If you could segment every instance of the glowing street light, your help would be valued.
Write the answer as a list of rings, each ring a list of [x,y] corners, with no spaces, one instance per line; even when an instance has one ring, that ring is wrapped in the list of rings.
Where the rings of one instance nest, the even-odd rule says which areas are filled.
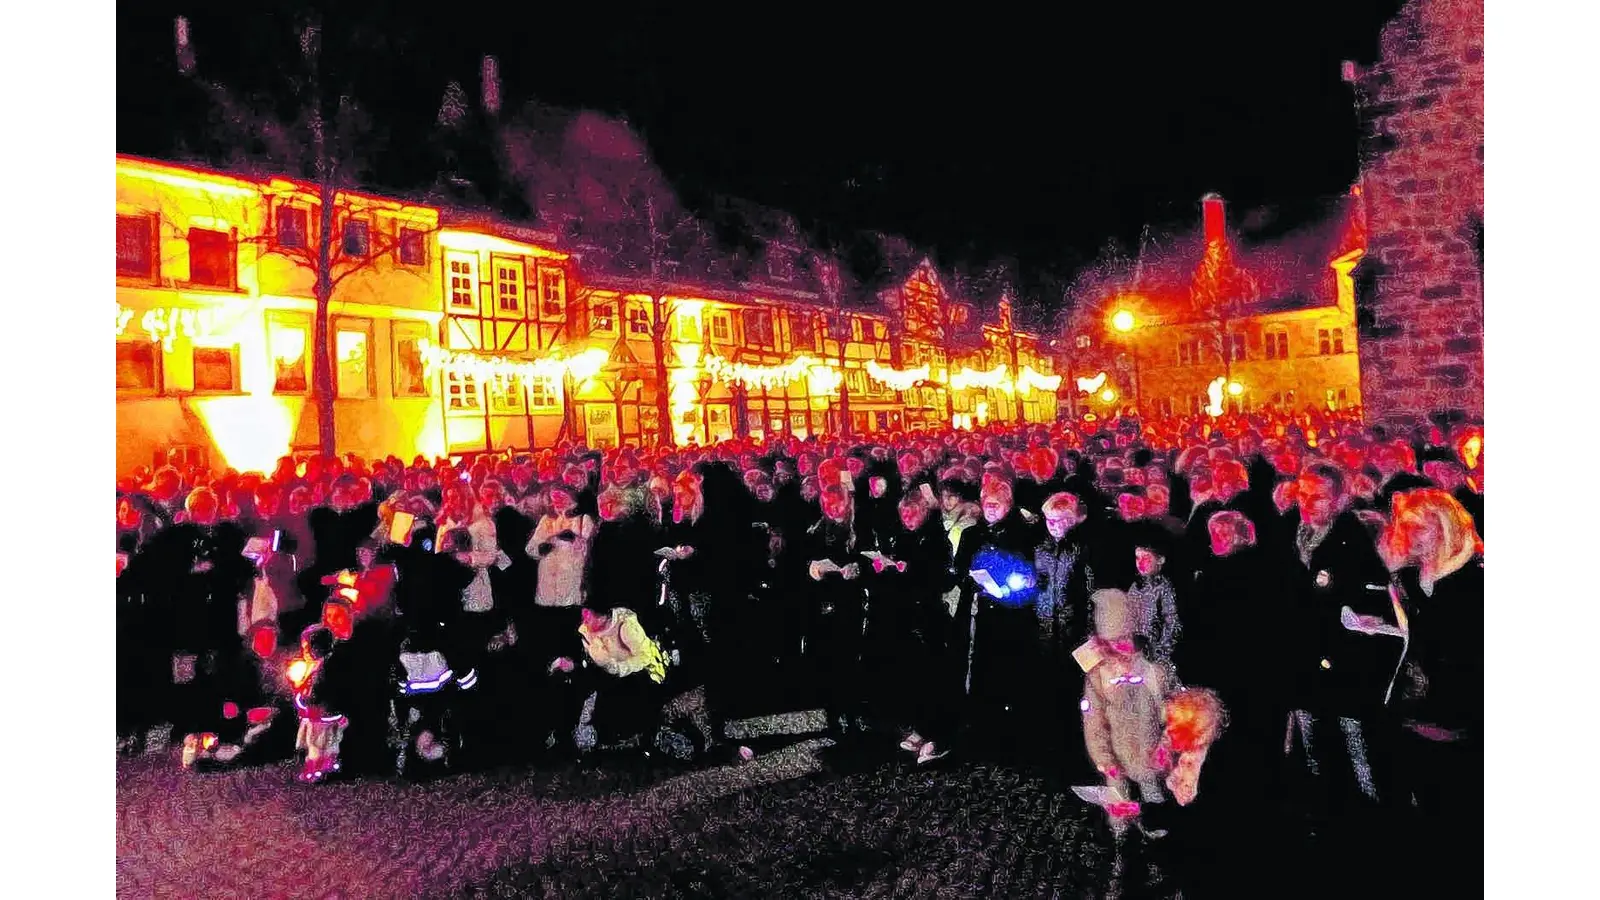
[[[1244,389],[1243,385],[1237,381],[1232,381],[1227,385],[1227,390],[1230,395],[1235,397],[1239,396],[1243,393]]]
[[[1117,397],[1117,392],[1113,389],[1108,387],[1101,392],[1100,397],[1104,403],[1111,403],[1115,401]]]
[[[1129,311],[1125,309],[1116,312],[1112,318],[1112,325],[1115,330],[1122,333],[1127,333],[1133,330],[1137,325],[1134,315]]]

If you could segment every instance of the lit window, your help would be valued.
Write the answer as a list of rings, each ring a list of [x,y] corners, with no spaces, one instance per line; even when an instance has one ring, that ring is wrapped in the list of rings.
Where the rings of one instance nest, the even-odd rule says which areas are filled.
[[[1278,329],[1265,333],[1264,338],[1264,348],[1267,359],[1288,359],[1288,333],[1284,330]]]
[[[284,248],[306,248],[309,243],[309,213],[306,208],[294,206],[286,202],[280,202],[276,208],[274,236],[278,246]]]
[[[430,393],[421,344],[428,339],[428,328],[423,322],[394,322],[393,327],[393,392],[395,397],[427,397]]]
[[[350,220],[345,223],[342,244],[342,251],[345,256],[352,257],[366,257],[370,251],[370,223],[364,220]]]
[[[451,370],[446,372],[446,409],[452,412],[472,412],[481,410],[481,404],[477,382],[474,376]]]
[[[850,369],[846,371],[846,380],[848,388],[851,393],[862,394],[866,393],[866,379],[863,370],[859,369]]]
[[[1343,329],[1332,329],[1333,354],[1342,354],[1344,350]]]
[[[158,392],[160,388],[160,344],[148,341],[119,341],[116,345],[116,387],[118,391]]]
[[[371,339],[371,322],[364,320],[343,320],[336,323],[335,346],[336,396],[340,398],[362,399],[372,397],[370,357]]]
[[[397,245],[397,257],[401,264],[411,266],[425,266],[427,262],[427,246],[425,232],[416,228],[400,227]]]
[[[616,325],[615,319],[616,313],[616,304],[611,302],[596,303],[591,308],[591,318],[590,329],[592,333],[607,334],[614,334]]]
[[[309,361],[307,352],[310,327],[308,316],[279,313],[268,313],[268,347],[273,366],[275,394],[303,394],[309,390]]]
[[[865,333],[863,320],[857,317],[850,317],[849,321],[850,335],[849,340],[853,342],[863,342]]]
[[[528,381],[530,406],[535,411],[548,411],[557,409],[561,405],[556,384],[553,378],[549,376],[537,376]]]
[[[650,332],[650,311],[643,306],[635,304],[629,306],[627,311],[628,321],[628,330],[630,335],[641,335],[648,336]]]
[[[520,313],[522,309],[522,266],[519,262],[495,260],[493,264],[495,275],[496,308],[501,312]]]
[[[1202,361],[1202,349],[1200,340],[1186,340],[1178,345],[1179,365],[1196,365]]]
[[[190,260],[190,283],[195,285],[230,289],[234,287],[237,270],[235,241],[231,233],[205,229],[191,228],[188,233]]]
[[[871,322],[872,328],[872,333],[874,341],[882,341],[887,339],[887,326],[885,322],[874,320]]]
[[[522,383],[516,379],[493,378],[486,383],[490,413],[502,415],[521,415],[524,411]]]
[[[747,309],[742,312],[745,339],[746,345],[754,347],[770,347],[775,346],[772,311],[763,309]]]
[[[698,319],[693,314],[681,313],[676,316],[677,328],[677,341],[698,343],[701,339]]]
[[[564,318],[566,310],[566,288],[564,271],[558,268],[539,268],[539,275],[541,314],[543,318]]]
[[[451,308],[476,310],[478,303],[478,292],[475,259],[470,256],[451,253],[447,258],[447,264],[449,284],[449,302]]]
[[[731,341],[731,315],[721,312],[711,314],[711,334],[714,341],[726,343]]]
[[[157,274],[156,257],[156,217],[139,215],[117,215],[117,276],[154,280]]]
[[[192,352],[193,374],[193,386],[196,393],[230,393],[236,391],[236,380],[235,349],[226,347],[194,347]]]

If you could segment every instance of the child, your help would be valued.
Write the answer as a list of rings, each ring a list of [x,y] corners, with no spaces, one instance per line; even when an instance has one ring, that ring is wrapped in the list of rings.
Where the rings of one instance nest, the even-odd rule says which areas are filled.
[[[615,608],[606,616],[583,607],[578,631],[589,659],[598,667],[615,678],[602,680],[598,687],[597,703],[600,720],[597,726],[597,746],[607,746],[640,734],[659,700],[659,686],[666,678],[667,665],[658,645],[644,631],[635,613],[625,608]]]
[[[1138,804],[1130,802],[1129,785],[1137,785],[1140,799],[1147,804],[1164,802],[1158,753],[1163,736],[1164,677],[1162,668],[1150,662],[1134,645],[1135,618],[1131,600],[1121,590],[1100,590],[1092,595],[1097,636],[1077,651],[1086,670],[1085,692],[1080,705],[1088,754],[1105,779],[1108,793],[1121,800],[1110,807],[1113,828],[1119,835],[1137,814]]]
[[[289,663],[288,676],[294,691],[294,706],[300,719],[295,748],[306,752],[304,765],[297,779],[306,783],[319,783],[340,770],[338,757],[340,740],[349,720],[337,710],[337,679],[326,678],[326,666],[334,650],[335,638],[331,631],[322,625],[312,625],[302,633],[300,657]]]

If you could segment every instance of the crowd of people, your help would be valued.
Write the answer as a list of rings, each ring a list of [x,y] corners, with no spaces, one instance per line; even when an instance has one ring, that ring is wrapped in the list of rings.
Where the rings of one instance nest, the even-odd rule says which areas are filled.
[[[897,747],[915,767],[952,755],[1037,763],[1103,806],[1116,831],[1224,859],[1222,822],[1293,823],[1370,858],[1375,829],[1424,820],[1445,835],[1473,835],[1482,816],[1483,429],[1467,424],[1399,432],[1362,424],[1358,411],[1006,426],[973,431],[726,442],[708,447],[593,450],[576,446],[448,460],[283,459],[272,474],[154,469],[117,484],[119,747],[137,753],[152,733],[182,745],[185,765],[239,765],[303,754],[303,780],[589,757],[583,727],[595,734],[595,754],[653,753],[678,738],[698,757],[737,761],[725,724],[740,714],[820,707],[840,744]]]

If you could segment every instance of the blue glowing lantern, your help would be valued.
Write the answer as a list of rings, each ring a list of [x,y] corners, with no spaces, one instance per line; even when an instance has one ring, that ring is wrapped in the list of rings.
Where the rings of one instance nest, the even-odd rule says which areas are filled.
[[[1033,567],[1024,559],[996,548],[988,547],[977,554],[972,565],[972,570],[986,570],[995,583],[995,588],[987,589],[995,603],[1010,607],[1026,607],[1034,603],[1038,593]]]

